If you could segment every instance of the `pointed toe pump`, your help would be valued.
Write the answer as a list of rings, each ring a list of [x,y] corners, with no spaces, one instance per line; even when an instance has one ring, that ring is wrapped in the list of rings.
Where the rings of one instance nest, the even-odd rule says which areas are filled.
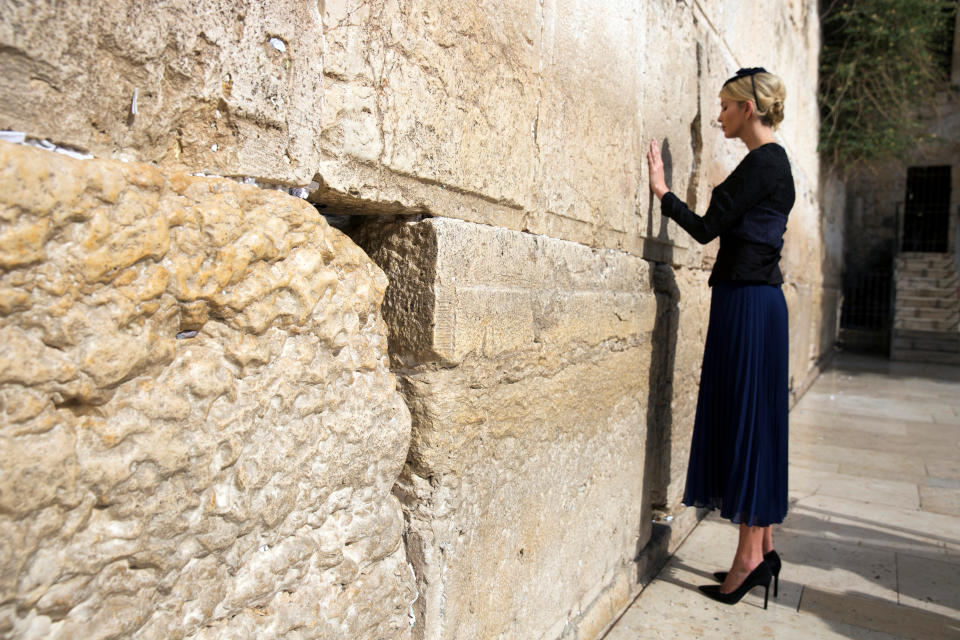
[[[779,575],[782,565],[781,559],[776,550],[772,550],[764,555],[764,560],[769,566],[773,578],[774,590],[773,594],[774,598],[778,597],[778,591]],[[728,572],[724,571],[713,572],[713,576],[721,583],[725,580]]]
[[[707,585],[698,587],[702,592],[709,597],[725,604],[735,604],[740,601],[745,594],[757,586],[763,586],[765,590],[764,603],[764,609],[767,609],[770,583],[772,579],[771,569],[766,561],[762,561],[747,577],[739,587],[730,593],[722,593],[719,585]]]

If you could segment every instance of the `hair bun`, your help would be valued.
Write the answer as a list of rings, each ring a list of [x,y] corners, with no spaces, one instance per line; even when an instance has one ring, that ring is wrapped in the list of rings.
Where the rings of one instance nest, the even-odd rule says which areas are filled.
[[[770,106],[768,112],[768,117],[774,127],[784,120],[784,104],[782,100],[775,100]]]

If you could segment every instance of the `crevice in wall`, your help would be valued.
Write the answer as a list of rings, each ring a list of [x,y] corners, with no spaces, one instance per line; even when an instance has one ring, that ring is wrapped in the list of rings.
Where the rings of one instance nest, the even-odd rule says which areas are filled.
[[[430,217],[429,215],[417,213],[411,214],[371,214],[357,213],[355,209],[344,209],[336,206],[332,207],[324,204],[314,204],[318,211],[332,227],[337,229],[349,237],[362,249],[370,255],[369,246],[363,246],[369,244],[365,239],[371,235],[373,229],[381,229],[397,224],[417,222]]]
[[[416,384],[408,377],[414,368],[435,359],[435,354],[417,348],[432,343],[434,301],[432,284],[435,279],[436,239],[427,227],[415,224],[431,216],[425,212],[393,203],[376,202],[321,187],[307,198],[329,224],[346,235],[382,269],[389,280],[380,312],[387,327],[389,366],[397,381],[397,391],[410,412],[412,434],[416,433],[417,422],[427,410],[410,386]],[[400,475],[396,478],[392,493],[403,505],[404,530],[402,535],[405,559],[416,583],[414,598],[409,604],[409,623],[415,637],[422,634],[428,619],[436,626],[442,619],[438,609],[443,598],[441,573],[431,570],[431,541],[421,540],[411,522],[414,504],[434,501],[438,486],[433,477],[417,475],[412,439],[406,451]]]
[[[700,176],[700,168],[702,159],[703,141],[701,128],[702,124],[701,86],[703,73],[702,53],[702,45],[698,42],[696,47],[697,79],[697,111],[690,125],[692,161],[686,196],[686,201],[691,210],[696,210]]]
[[[16,144],[21,144],[40,148],[72,157],[78,159],[90,159],[94,157],[85,150],[64,143],[58,143],[45,139],[41,139],[30,136],[23,132],[8,130],[0,130],[0,140]]]

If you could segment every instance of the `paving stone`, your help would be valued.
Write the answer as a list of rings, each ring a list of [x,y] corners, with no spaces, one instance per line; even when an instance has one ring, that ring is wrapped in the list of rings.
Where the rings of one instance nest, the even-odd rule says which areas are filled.
[[[942,559],[934,559],[899,553],[897,557],[898,581],[900,596],[900,603],[960,620],[960,565],[956,558]]]
[[[783,581],[789,580],[801,584],[814,584],[827,589],[851,590],[896,602],[897,591],[894,552],[866,547],[857,544],[825,539],[816,536],[794,534],[775,537],[775,545],[780,549],[784,564],[781,575]]]
[[[837,472],[839,469],[839,463],[820,460],[813,458],[800,458],[797,456],[791,456],[791,469],[790,473],[792,478],[794,468],[804,469],[826,471]]]
[[[779,598],[763,611],[761,589],[732,608],[706,600],[694,587],[712,580],[711,571],[728,568],[736,545],[736,527],[711,514],[683,542],[663,575],[652,582],[609,634],[607,639],[715,637],[838,638],[960,638],[960,510],[958,506],[960,470],[960,429],[948,420],[960,405],[960,367],[927,367],[843,354],[816,382],[791,413],[790,511],[784,523],[775,529],[775,545],[783,561]]]
[[[808,495],[817,494],[860,500],[911,509],[917,509],[920,505],[918,487],[915,483],[861,477],[826,471],[799,468],[791,470],[790,477],[791,491],[805,490]]]
[[[852,455],[850,448],[826,444],[813,444],[800,442],[793,438],[790,447],[791,462],[797,460],[799,464],[811,460],[821,462],[836,463],[838,472],[845,474],[883,479],[921,481],[926,474],[926,468],[923,458],[891,452],[870,451],[868,455]]]
[[[852,624],[869,631],[872,639],[874,633],[893,634],[887,637],[908,638],[918,640],[937,638],[944,640],[960,638],[960,625],[955,624],[953,620],[938,615],[851,593],[832,592],[817,588],[806,588],[799,610],[802,613],[810,613],[820,619]]]
[[[829,430],[844,429],[853,430],[857,432],[887,436],[907,436],[907,427],[905,421],[880,419],[865,421],[858,417],[835,412],[833,413],[812,408],[806,406],[802,408],[798,407],[790,415],[790,424],[795,426],[808,425]],[[803,432],[816,432],[816,429],[803,429]]]
[[[945,460],[935,459],[926,461],[927,473],[929,477],[945,479],[960,480],[960,460],[955,458],[950,460]]]
[[[873,539],[886,546],[897,549],[897,544],[909,541],[918,542],[928,547],[940,548],[949,543],[960,545],[960,532],[956,519],[945,515],[917,510],[904,509],[876,503],[870,503],[822,495],[816,495],[799,501],[793,508],[791,515],[806,509],[830,517],[833,522],[842,523],[848,527],[846,534],[849,539]],[[882,534],[880,538],[875,537],[871,532]]]
[[[920,486],[920,500],[922,507],[925,511],[930,511],[947,515],[960,516],[960,489],[951,487],[951,488],[932,486]]]

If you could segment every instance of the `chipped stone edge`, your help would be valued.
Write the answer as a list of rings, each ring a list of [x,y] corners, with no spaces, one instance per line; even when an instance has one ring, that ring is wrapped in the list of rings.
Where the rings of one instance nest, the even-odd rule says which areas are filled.
[[[194,177],[205,178],[209,177],[226,179],[264,189],[282,191],[292,196],[307,200],[321,185],[316,181],[311,181],[308,185],[294,186],[264,180],[249,176],[221,175],[200,171],[188,174]],[[0,141],[26,146],[30,146],[65,155],[78,160],[84,160],[97,159],[94,155],[77,148],[66,145],[59,145],[47,139],[42,139],[33,137],[24,132],[9,130],[0,130]],[[131,105],[132,113],[136,113],[137,90],[135,90]]]

